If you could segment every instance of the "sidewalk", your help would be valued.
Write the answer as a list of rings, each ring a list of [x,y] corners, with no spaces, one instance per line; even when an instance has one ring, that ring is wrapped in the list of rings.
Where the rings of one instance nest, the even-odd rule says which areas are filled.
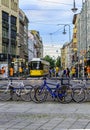
[[[46,102],[41,104],[37,104],[32,102],[24,102],[20,101],[16,102],[14,101],[10,101],[12,102],[0,102],[0,130],[57,130],[74,129],[90,129],[90,111],[89,106],[90,108],[90,104],[89,102],[81,103],[83,104],[78,104],[73,102],[69,104],[62,104],[55,102]]]

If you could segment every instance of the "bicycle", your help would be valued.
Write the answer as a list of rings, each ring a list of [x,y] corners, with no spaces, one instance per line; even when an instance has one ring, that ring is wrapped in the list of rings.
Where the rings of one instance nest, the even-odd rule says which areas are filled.
[[[25,85],[24,85],[23,81],[19,81],[18,83],[18,81],[14,82],[12,82],[12,78],[11,80],[9,80],[8,84],[4,84],[0,86],[0,100],[5,101],[12,100],[16,100],[14,99],[18,100],[18,98],[22,97],[20,98],[24,101],[31,101],[30,92],[30,91],[33,86],[29,84]]]
[[[41,103],[46,101],[48,94],[49,93],[50,94],[52,98],[56,99],[57,98],[59,102],[63,103],[67,103],[71,102],[72,98],[72,93],[71,95],[72,91],[72,90],[69,85],[67,85],[61,86],[60,83],[55,84],[47,82],[46,78],[45,80],[44,78],[43,84],[35,88],[34,93],[35,91],[34,97],[36,102],[37,102]],[[52,85],[55,87],[53,89],[48,85]]]
[[[87,100],[87,95],[90,94],[90,88],[86,86],[89,85],[90,85],[90,82],[88,85],[87,81],[88,79],[83,80],[85,79],[80,79],[82,80],[78,80],[78,82],[76,84],[77,87],[73,89],[72,96],[73,100],[78,103],[82,102]]]

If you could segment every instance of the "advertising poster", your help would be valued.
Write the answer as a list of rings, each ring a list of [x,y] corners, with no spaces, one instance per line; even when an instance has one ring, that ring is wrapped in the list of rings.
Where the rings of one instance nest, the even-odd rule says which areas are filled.
[[[1,64],[0,65],[0,78],[7,78],[8,76],[8,65],[5,63]]]

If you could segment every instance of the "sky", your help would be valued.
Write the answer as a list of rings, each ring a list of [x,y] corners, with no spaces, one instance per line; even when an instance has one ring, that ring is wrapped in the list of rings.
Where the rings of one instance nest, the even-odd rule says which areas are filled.
[[[71,40],[72,36],[73,26],[72,22],[74,14],[71,9],[73,8],[73,0],[19,0],[19,8],[23,10],[29,20],[29,30],[35,30],[39,31],[41,37],[44,45],[47,44],[58,45],[62,46],[65,42],[69,42]],[[82,5],[82,0],[75,0],[76,8],[77,6],[78,10],[76,13],[80,13]],[[63,34],[64,26],[65,28],[66,34]]]

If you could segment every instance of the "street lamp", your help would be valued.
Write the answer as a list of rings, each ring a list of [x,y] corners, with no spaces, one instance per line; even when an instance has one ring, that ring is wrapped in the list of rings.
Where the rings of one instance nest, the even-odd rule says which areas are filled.
[[[66,33],[65,27],[68,26],[69,28],[69,43],[71,41],[71,37],[70,26],[69,24],[57,24],[57,26],[62,25],[64,26],[63,34],[67,34]]]
[[[71,36],[70,29],[70,25],[69,24],[65,24],[64,27],[63,34],[67,34],[66,33],[65,27],[68,26],[69,28],[69,43],[71,40]]]
[[[71,9],[74,13],[79,9],[77,8],[76,7],[75,0],[73,0],[73,8]]]
[[[76,9],[76,5],[75,0],[73,0],[73,8],[71,9],[73,13],[76,13],[78,9],[77,7]],[[82,1],[82,7],[84,2],[83,1],[83,0]]]

